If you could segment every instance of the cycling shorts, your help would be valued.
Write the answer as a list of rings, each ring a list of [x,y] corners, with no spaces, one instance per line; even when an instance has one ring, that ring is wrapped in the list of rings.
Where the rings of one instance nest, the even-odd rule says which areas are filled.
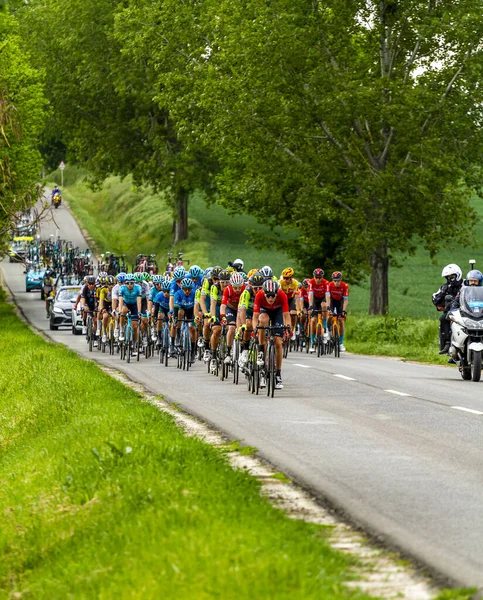
[[[125,305],[130,313],[131,313],[131,320],[136,321],[138,320],[138,312],[137,303],[129,304],[126,303]]]
[[[174,310],[174,318],[177,319],[179,311],[184,311],[184,316],[183,318],[190,320],[188,321],[193,321],[194,317],[194,307],[188,308],[179,307],[175,307]]]
[[[273,309],[260,308],[260,314],[268,314],[271,326],[277,328],[273,330],[273,335],[279,337],[283,337],[283,330],[282,328],[284,324],[283,314],[282,307],[280,306]]]
[[[288,301],[289,308],[289,312],[292,311],[296,311],[296,300],[294,296]]]
[[[341,316],[341,315],[343,311],[344,301],[343,299],[339,300],[337,300],[331,299],[330,306],[331,311],[339,316]]]
[[[228,307],[230,306],[226,306],[226,314],[225,312],[227,323],[232,324],[230,323],[236,324],[237,318],[237,310],[233,310],[235,309]]]

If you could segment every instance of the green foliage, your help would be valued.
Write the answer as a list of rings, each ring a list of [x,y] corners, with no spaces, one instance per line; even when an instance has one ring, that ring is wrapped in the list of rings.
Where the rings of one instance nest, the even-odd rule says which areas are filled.
[[[5,10],[0,10],[0,233],[0,253],[5,249],[15,212],[31,206],[37,198],[35,183],[40,173],[41,159],[37,147],[45,116],[45,102],[41,77],[31,66],[29,54],[24,50],[18,26],[14,16]]]
[[[63,346],[47,343],[14,316],[12,307],[0,299],[0,385],[3,393],[0,402],[0,443],[2,454],[0,465],[0,597],[65,598],[244,598],[317,599],[367,598],[362,593],[348,590],[342,583],[351,578],[350,568],[355,561],[328,546],[322,529],[288,518],[261,497],[258,483],[244,472],[232,470],[222,452],[193,437],[185,437],[169,416],[141,399],[138,394],[108,376],[90,361],[82,360]]]

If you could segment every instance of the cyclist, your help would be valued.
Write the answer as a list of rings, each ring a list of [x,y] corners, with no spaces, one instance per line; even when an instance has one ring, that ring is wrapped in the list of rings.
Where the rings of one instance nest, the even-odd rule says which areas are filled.
[[[109,275],[105,278],[105,285],[101,289],[99,295],[98,316],[102,315],[102,322],[103,328],[102,343],[107,343],[107,337],[106,333],[108,329],[109,317],[112,311],[112,291],[115,281],[113,275]]]
[[[263,284],[263,289],[256,294],[253,309],[253,327],[255,330],[259,323],[263,327],[270,324],[274,327],[273,334],[275,338],[276,367],[275,382],[275,389],[283,389],[281,373],[283,355],[282,340],[283,331],[282,327],[284,326],[290,329],[291,321],[288,300],[286,294],[281,290],[278,282],[268,279]],[[258,333],[259,344],[257,362],[259,366],[263,366],[265,361],[265,330],[261,329]],[[266,381],[264,376],[260,376],[260,387],[266,387]]]
[[[173,317],[175,322],[185,319],[189,320],[189,331],[192,344],[191,347],[191,362],[194,362],[196,350],[196,330],[193,324],[194,315],[195,295],[196,291],[194,282],[191,278],[187,277],[180,282],[180,289],[174,293],[174,310]],[[181,325],[180,321],[177,325]]]
[[[292,340],[295,340],[295,333],[297,318],[297,298],[300,285],[298,281],[293,278],[294,272],[293,268],[289,267],[282,271],[281,278],[279,282],[281,288],[286,294],[288,299],[291,318],[292,334]]]
[[[210,343],[211,329],[211,312],[210,314],[211,306],[211,287],[219,282],[219,276],[222,270],[221,266],[216,266],[211,269],[205,271],[200,297],[200,307],[203,314],[203,328],[204,352],[203,361],[207,364],[211,359]]]
[[[199,332],[199,339],[197,339],[197,343],[199,347],[204,347],[204,343],[201,330],[202,326],[203,318],[203,314],[200,306],[201,290],[203,280],[204,276],[204,271],[198,265],[194,265],[189,268],[188,277],[194,282],[195,286],[195,298],[194,315],[195,321],[197,325],[197,338]]]
[[[340,324],[340,351],[344,352],[346,349],[343,342],[344,342],[345,321],[347,315],[346,310],[347,310],[349,290],[348,285],[342,281],[342,273],[336,270],[332,275],[332,280],[329,284],[328,288],[330,305],[329,306],[329,315],[338,315]]]
[[[116,277],[116,283],[113,288],[111,293],[112,301],[112,311],[115,318],[115,322],[114,337],[117,341],[119,334],[119,320],[117,312],[119,300],[119,290],[121,286],[125,283],[126,277],[126,272],[120,272]]]
[[[153,311],[153,315],[156,322],[156,327],[158,342],[161,340],[161,335],[163,322],[168,320],[170,310],[169,305],[171,281],[170,281],[169,277],[165,278],[160,287],[161,288],[154,300]]]
[[[142,307],[142,291],[140,286],[136,284],[135,279],[133,274],[128,274],[124,285],[122,285],[119,291],[119,311],[121,315],[120,321],[121,327],[121,331],[119,337],[119,341],[124,341],[125,337],[125,331],[126,319],[125,315],[129,312],[131,313],[131,319],[133,330],[133,337],[134,345],[137,341],[138,329],[138,315]],[[137,354],[136,353],[133,348],[133,355]]]
[[[43,290],[45,301],[46,310],[46,314],[47,318],[50,318],[49,309],[49,305],[51,301],[50,299],[55,295],[55,285],[54,272],[50,269],[46,269],[43,280]]]
[[[441,276],[446,279],[446,283],[441,286],[438,291],[432,295],[432,301],[439,312],[443,312],[440,318],[439,334],[440,346],[440,354],[448,354],[451,340],[451,323],[447,318],[450,310],[452,301],[459,295],[463,283],[462,272],[459,266],[455,264],[448,264],[443,268]],[[449,296],[452,298],[445,299]]]
[[[175,293],[181,290],[181,281],[188,275],[183,266],[178,266],[173,270],[172,275],[170,291],[170,315],[173,316],[174,314],[174,299]],[[177,334],[179,330],[179,324],[176,324],[174,320],[170,332],[171,341],[170,348],[170,356],[175,356],[175,341]]]
[[[248,284],[240,297],[238,308],[237,324],[240,333],[243,332],[243,338],[241,344],[241,352],[239,360],[239,365],[242,369],[246,364],[248,360],[248,352],[251,334],[253,331],[252,317],[253,319],[253,307],[256,294],[261,290],[264,282],[264,277],[255,271],[248,280]]]
[[[85,278],[86,282],[81,291],[80,308],[81,306],[83,321],[83,325],[82,334],[86,336],[87,330],[86,321],[88,312],[91,312],[94,321],[96,309],[96,280],[95,276],[91,275]]]
[[[165,280],[164,276],[155,274],[152,277],[152,286],[149,293],[148,300],[148,313],[156,320],[157,317],[154,316],[154,306],[156,298],[163,290],[162,286]],[[157,340],[157,330],[153,325],[152,330],[152,340],[155,341]],[[169,294],[168,296],[168,305],[169,303]],[[158,312],[159,310],[159,304],[158,306]]]
[[[328,335],[326,331],[327,325],[327,305],[329,300],[328,287],[329,282],[324,277],[324,271],[320,268],[316,268],[313,272],[313,278],[309,280],[309,288],[308,292],[309,304],[309,314],[311,314],[311,328],[310,345],[309,352],[315,352],[315,337],[317,322],[317,317],[314,311],[321,312],[323,320],[324,342],[328,339]]]
[[[237,320],[237,314],[240,297],[245,289],[244,280],[240,272],[235,271],[231,276],[229,281],[229,285],[224,289],[220,309],[220,321],[222,325],[228,324],[227,339],[227,355],[224,362],[231,365],[232,359],[232,347],[235,335],[235,331]]]
[[[211,372],[216,372],[217,364],[217,349],[221,335],[220,312],[223,292],[229,284],[231,274],[228,270],[224,269],[218,274],[219,281],[211,286],[210,293],[210,303],[211,325],[212,330],[210,343],[211,351],[209,356]]]

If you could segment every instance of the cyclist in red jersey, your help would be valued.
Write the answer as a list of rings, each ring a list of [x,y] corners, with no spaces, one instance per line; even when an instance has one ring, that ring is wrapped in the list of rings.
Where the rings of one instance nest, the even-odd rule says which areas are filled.
[[[271,322],[271,326],[276,327],[273,332],[275,339],[276,364],[275,389],[283,389],[281,373],[283,354],[282,341],[283,331],[282,326],[291,327],[291,321],[287,296],[280,288],[279,282],[272,280],[268,280],[264,282],[262,290],[257,293],[255,297],[253,311],[253,326],[255,330],[258,325],[267,327]],[[263,367],[265,360],[265,330],[259,330],[259,342],[257,363]],[[265,378],[262,374],[260,380],[260,387],[266,387],[266,382]]]
[[[346,312],[348,301],[349,289],[347,284],[342,281],[342,273],[337,271],[332,274],[332,280],[329,284],[328,288],[330,299],[329,313],[338,315],[340,322],[340,350],[345,351],[346,349],[343,343],[344,339]]]
[[[228,324],[227,339],[227,343],[228,351],[224,361],[227,365],[232,363],[232,347],[235,333],[237,318],[238,306],[241,295],[245,289],[243,276],[238,272],[234,272],[230,278],[230,284],[224,289],[222,299],[220,310],[220,321],[222,325]]]
[[[313,311],[319,311],[322,313],[324,334],[324,342],[328,339],[328,335],[326,331],[327,327],[327,307],[329,300],[328,287],[329,283],[328,280],[324,279],[324,271],[320,268],[316,268],[313,272],[313,278],[309,280],[309,289],[308,293],[309,299],[309,312],[312,313],[311,322],[311,342],[309,352],[315,352],[315,337],[317,321],[317,316],[313,314]]]

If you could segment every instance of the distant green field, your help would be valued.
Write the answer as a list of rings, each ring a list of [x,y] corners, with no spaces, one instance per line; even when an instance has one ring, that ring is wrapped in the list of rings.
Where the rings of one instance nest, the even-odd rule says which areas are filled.
[[[122,182],[116,177],[108,178],[100,191],[92,192],[82,181],[82,172],[71,168],[65,171],[65,195],[78,219],[88,231],[96,243],[99,252],[109,251],[117,253],[126,253],[132,260],[137,253],[156,253],[160,265],[165,263],[167,252],[182,250],[185,254],[185,258],[204,267],[216,264],[225,265],[227,260],[243,259],[247,268],[258,267],[269,264],[277,275],[288,265],[298,268],[295,262],[286,254],[277,250],[256,250],[247,243],[247,231],[255,230],[261,238],[269,233],[267,228],[257,223],[254,217],[247,215],[231,215],[220,205],[207,205],[199,195],[195,194],[191,197],[189,207],[190,239],[175,248],[171,245],[172,233],[172,218],[169,210],[162,198],[147,191],[133,188],[129,177]],[[414,318],[438,318],[431,301],[431,295],[443,282],[440,276],[443,265],[452,262],[458,263],[466,275],[468,268],[468,258],[475,258],[478,266],[483,267],[483,259],[479,259],[481,250],[456,244],[441,251],[433,264],[424,249],[419,249],[415,255],[406,259],[401,268],[390,268],[390,297],[389,310],[392,316],[406,316]],[[369,301],[369,280],[351,287],[349,311],[358,314],[367,313]],[[481,218],[476,225],[477,239],[483,239],[483,224]],[[475,200],[474,204],[479,216],[483,216],[483,202]],[[49,177],[59,183],[59,171]],[[296,276],[302,278],[307,275],[296,271]]]

